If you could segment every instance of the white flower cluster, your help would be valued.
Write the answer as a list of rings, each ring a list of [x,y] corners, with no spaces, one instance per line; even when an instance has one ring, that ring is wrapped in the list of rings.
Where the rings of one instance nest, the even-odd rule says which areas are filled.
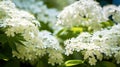
[[[84,59],[87,60],[85,59],[89,59],[89,63],[92,65],[96,65],[95,64],[97,61],[97,59],[101,61],[103,58],[104,60],[103,56],[108,56],[106,57],[111,58],[113,55],[116,59],[117,63],[120,63],[120,59],[118,59],[120,55],[119,53],[120,47],[120,31],[119,33],[120,29],[120,24],[116,25],[115,25],[109,30],[105,29],[100,31],[95,32],[92,34],[90,34],[86,32],[81,33],[78,37],[70,39],[66,41],[65,42],[66,48],[65,46],[66,51],[66,55],[73,54],[73,51],[81,52],[84,51],[83,56],[84,54]]]
[[[118,6],[115,10],[114,15],[113,13],[113,18],[115,22],[120,23],[120,18],[119,20],[120,16],[120,6]]]
[[[56,27],[57,16],[59,12],[60,11],[58,11],[55,9],[51,8],[47,8],[47,6],[43,4],[43,1],[29,0],[30,1],[26,0],[13,0],[17,7],[21,8],[22,9],[26,10],[30,12],[36,16],[37,20],[41,21],[45,23],[48,23],[49,27],[56,31],[57,30],[60,28],[57,26]]]
[[[75,38],[72,38],[65,41],[64,43],[66,47],[65,48],[66,51],[65,52],[66,55],[73,54],[74,51],[81,52],[84,56],[84,60],[89,60],[88,63],[92,65],[95,65],[98,60],[101,61],[107,57],[107,59],[111,58],[115,58],[116,59],[116,63],[120,63],[120,30],[120,12],[120,6],[116,7],[118,6],[111,5],[103,7],[103,8],[98,5],[94,0],[80,0],[67,7],[58,15],[58,21],[57,23],[65,27],[70,27],[77,26],[81,25],[90,27],[94,30],[96,30],[92,33],[86,32],[81,33],[80,35]],[[108,18],[108,17],[112,16],[113,22],[119,23],[117,25],[115,24],[111,27],[102,29],[100,24],[102,23],[100,22],[106,22],[108,20],[112,20]]]
[[[42,31],[39,33],[39,37],[42,39],[43,45],[44,43],[43,47],[46,48],[46,53],[50,54],[49,55],[49,60],[48,58],[50,64],[51,63],[53,66],[55,62],[56,63],[62,64],[61,63],[63,62],[63,58],[61,52],[63,52],[62,48],[59,46],[59,43],[56,37],[52,36],[52,34],[50,32],[46,31]]]
[[[46,31],[41,31],[40,33],[39,31],[39,34],[38,38],[39,36],[39,41],[43,42],[42,43],[42,47],[40,44],[34,43],[36,44],[29,42],[25,42],[25,46],[19,45],[17,45],[17,49],[19,50],[19,53],[18,53],[14,51],[13,50],[13,55],[18,57],[19,58],[25,60],[23,59],[27,60],[30,60],[31,62],[35,62],[33,61],[37,60],[38,56],[40,58],[46,54],[48,54],[49,57],[48,62],[49,63],[53,65],[55,65],[55,63],[59,64],[63,63],[63,58],[62,54],[63,50],[62,49],[59,45],[59,43],[57,39],[53,36],[52,35],[50,32]]]
[[[7,1],[1,1],[0,4],[0,9],[5,12],[2,12],[6,14],[4,15],[8,16],[0,19],[2,21],[0,22],[3,26],[4,27],[9,27],[5,33],[8,35],[6,36],[13,36],[18,33],[20,33],[24,34],[29,33],[29,36],[31,32],[32,33],[35,35],[38,35],[36,34],[39,30],[36,28],[39,26],[39,22],[35,20],[34,16],[24,11],[16,9],[15,5],[10,1],[9,0]]]
[[[112,19],[115,21],[113,22],[120,23],[120,18],[119,20],[120,16],[120,6],[116,7],[118,6],[112,5],[107,5],[109,6],[104,6],[103,9],[103,11],[106,17],[108,17],[112,15]]]
[[[56,50],[61,49],[59,46],[59,43],[57,39],[53,36],[52,35],[50,32],[46,31],[41,31],[40,33],[39,31],[39,36],[42,40],[42,41],[44,44],[44,48],[52,48]]]
[[[35,19],[35,17],[27,12],[17,9],[15,5],[9,0],[3,0],[5,1],[0,1],[0,27],[2,27],[6,28],[5,33],[8,37],[13,37],[18,35],[15,35],[20,33],[23,36],[26,41],[22,41],[22,42],[24,45],[24,46],[20,44],[17,43],[16,46],[16,48],[18,51],[19,52],[13,51],[12,52],[14,58],[15,56],[20,59],[28,61],[27,60],[29,60],[31,62],[33,62],[37,60],[39,58],[40,58],[46,54],[46,55],[49,54],[49,61],[47,61],[53,65],[56,64],[54,63],[61,64],[63,61],[62,53],[62,49],[59,45],[59,42],[57,40],[57,38],[56,38],[49,33],[50,32],[45,31],[40,32],[38,28],[40,26],[39,22]]]
[[[65,7],[63,11],[58,15],[58,20],[57,24],[60,25],[64,26],[65,27],[70,27],[82,25],[84,26],[88,26],[95,30],[97,30],[101,28],[101,27],[100,23],[103,22],[107,21],[108,19],[108,17],[104,16],[104,15],[103,11],[101,7],[98,3],[93,0],[81,0],[79,1],[78,1],[74,3],[69,6]]]

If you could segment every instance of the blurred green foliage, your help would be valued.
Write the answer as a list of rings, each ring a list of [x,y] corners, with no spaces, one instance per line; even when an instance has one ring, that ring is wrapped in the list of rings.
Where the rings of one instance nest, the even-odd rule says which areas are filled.
[[[56,8],[60,10],[64,8],[66,6],[74,2],[75,1],[77,0],[63,0],[65,1],[61,0],[43,0],[44,2],[48,7],[49,8]]]

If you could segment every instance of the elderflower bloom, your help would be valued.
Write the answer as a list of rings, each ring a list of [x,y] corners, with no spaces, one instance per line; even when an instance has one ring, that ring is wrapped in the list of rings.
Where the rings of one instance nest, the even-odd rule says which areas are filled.
[[[63,57],[60,50],[48,49],[47,50],[48,55],[49,53],[48,57],[49,55],[48,63],[53,64],[51,65],[55,65],[55,63],[59,64],[60,66],[63,62]]]
[[[39,36],[42,40],[42,41],[44,44],[44,48],[52,48],[56,50],[61,49],[59,46],[59,42],[58,42],[57,38],[54,37],[50,32],[46,31],[41,31],[40,33],[39,31]]]
[[[24,39],[27,41],[21,42],[25,45],[23,46],[19,44],[16,44],[16,48],[20,54],[19,54],[15,51],[13,51],[13,56],[17,56],[19,58],[27,60],[35,60],[33,59],[38,58],[34,56],[36,55],[34,51],[38,52],[36,51],[38,50],[33,50],[36,48],[32,47],[38,45],[42,48],[42,44],[43,45],[39,37],[39,33],[38,35],[39,31],[38,26],[40,26],[39,22],[36,20],[35,20],[34,16],[30,14],[27,12],[20,10],[15,7],[14,3],[13,3],[9,0],[5,0],[7,1],[0,1],[0,8],[3,9],[8,17],[4,18],[3,17],[3,21],[2,23],[7,25],[4,26],[8,28],[5,30],[5,34],[9,37],[13,37],[18,35],[15,34],[21,34],[24,38]],[[33,52],[33,56],[32,54]]]
[[[63,51],[59,44],[58,40],[53,36],[52,35],[50,32],[46,31],[42,31],[37,34],[39,34],[38,38],[39,36],[39,42],[40,40],[42,44],[42,48],[41,49],[41,45],[36,43],[34,44],[33,42],[31,45],[31,42],[24,42],[26,45],[26,47],[25,47],[21,45],[17,45],[17,49],[19,50],[19,53],[13,51],[13,55],[18,57],[19,58],[25,60],[23,59],[28,60],[29,60],[33,62],[39,57],[41,58],[42,57],[46,54],[48,54],[49,59],[48,57],[48,63],[53,64],[51,65],[55,65],[55,63],[59,64],[63,63],[63,58],[62,53]]]
[[[104,59],[103,56],[107,56],[109,58],[113,56],[116,58],[118,58],[119,54],[120,47],[119,43],[120,45],[120,31],[119,33],[120,28],[120,24],[117,25],[114,25],[110,30],[106,29],[105,29],[98,31],[97,31],[92,34],[87,33],[85,32],[81,33],[78,37],[74,38],[72,38],[68,40],[65,41],[65,47],[66,45],[65,50],[66,50],[65,53],[66,55],[73,54],[73,51],[81,52],[84,51],[83,56],[84,54],[84,60],[88,59],[90,64],[93,65],[95,65],[97,61],[98,60],[102,61],[100,60]],[[119,63],[120,61],[119,59],[116,59],[117,63]]]
[[[51,33],[46,31],[42,31],[40,32],[38,27],[40,26],[39,22],[36,20],[34,16],[27,12],[22,10],[17,9],[15,5],[9,0],[5,0],[7,1],[0,1],[0,6],[1,12],[5,11],[5,14],[4,13],[0,15],[4,15],[6,16],[1,18],[0,17],[0,21],[2,20],[2,22],[0,22],[0,25],[1,27],[3,23],[5,26],[2,27],[6,27],[5,34],[9,37],[14,37],[18,35],[16,34],[20,34],[25,40],[26,41],[20,41],[25,45],[23,45],[20,43],[16,43],[16,48],[18,52],[17,52],[13,50],[12,51],[13,57],[17,57],[19,59],[32,62],[39,60],[37,59],[43,57],[45,54],[49,54],[49,60],[48,62],[53,65],[56,64],[54,63],[61,64],[63,62],[62,49],[60,46],[59,42],[58,42],[57,38],[54,37]]]
[[[60,25],[64,26],[65,27],[70,27],[77,26],[81,25],[90,27],[95,30],[97,30],[101,28],[101,27],[100,23],[104,21],[107,21],[108,19],[109,18],[105,17],[103,12],[102,9],[98,3],[92,0],[82,0],[78,1],[74,3],[69,6],[65,7],[63,11],[58,15],[58,19],[57,24]]]
[[[120,18],[119,20],[120,16],[120,7],[119,5],[116,9],[115,13],[113,15],[113,17],[112,17],[115,22],[120,23]]]
[[[53,36],[50,32],[46,31],[43,31],[39,32],[39,37],[41,38],[44,45],[43,45],[45,49],[46,47],[46,50],[49,55],[47,56],[49,56],[48,63],[52,64],[53,65],[56,63],[60,64],[63,63],[63,57],[61,53],[63,52],[62,48],[61,48],[59,43],[56,37]]]
[[[120,63],[120,51],[118,52],[114,55],[114,56],[118,64]]]
[[[108,17],[114,14],[115,10],[116,10],[117,6],[113,5],[108,5],[103,7],[104,16]]]
[[[36,19],[46,24],[48,24],[48,26],[54,30],[56,32],[62,28],[59,26],[60,27],[56,26],[57,17],[56,19],[57,14],[58,16],[59,11],[55,9],[51,8],[49,8],[41,1],[31,0],[27,1],[29,0],[13,0],[13,1],[16,5],[18,8],[26,10],[30,12],[36,16],[34,17],[38,18]]]
[[[104,6],[103,8],[104,16],[108,17],[112,16],[112,19],[115,21],[113,22],[120,23],[120,18],[119,20],[120,16],[120,6],[116,7],[118,6],[112,5],[107,5],[109,6]]]

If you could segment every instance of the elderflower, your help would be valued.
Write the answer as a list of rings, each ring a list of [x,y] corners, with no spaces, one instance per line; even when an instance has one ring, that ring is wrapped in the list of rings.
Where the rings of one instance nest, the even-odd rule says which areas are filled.
[[[116,58],[117,58],[118,58],[119,54],[120,47],[119,43],[120,45],[120,31],[119,33],[120,28],[120,24],[117,25],[115,25],[108,30],[109,29],[103,29],[99,31],[93,32],[93,34],[90,34],[85,32],[81,33],[78,37],[69,39],[64,42],[66,43],[64,43],[66,47],[65,48],[66,51],[65,52],[66,55],[73,54],[73,51],[81,52],[84,51],[83,56],[84,54],[84,60],[88,59],[90,64],[91,65],[95,65],[97,61],[98,60],[102,61],[100,60],[104,59],[103,56],[106,57],[107,55],[108,59],[113,56]],[[116,59],[117,63],[119,63],[119,58],[118,60]]]
[[[120,18],[119,20],[120,16],[120,6],[116,7],[118,6],[112,5],[107,5],[109,6],[105,6],[104,5],[103,10],[105,16],[108,17],[112,16],[112,19],[115,21],[113,22],[120,23]]]
[[[15,56],[23,60],[33,60],[37,58],[38,57],[34,55],[37,55],[35,54],[37,51],[40,52],[40,51],[41,50],[35,50],[35,46],[37,45],[41,47],[42,49],[42,45],[43,45],[39,37],[39,33],[38,35],[39,31],[38,26],[40,26],[39,22],[35,19],[33,15],[32,15],[27,12],[17,9],[15,5],[9,0],[5,0],[7,1],[0,1],[0,8],[3,9],[8,17],[1,19],[4,21],[1,23],[6,24],[5,27],[6,27],[5,34],[9,37],[13,37],[18,35],[15,34],[21,34],[26,41],[22,42],[25,45],[23,46],[20,44],[16,44],[16,49],[17,49],[19,53],[15,52],[17,51],[12,51],[13,55],[14,56]],[[44,53],[43,52],[43,51],[42,50],[41,53],[46,54]]]
[[[97,61],[95,58],[96,57],[91,57],[93,58],[89,58],[89,62],[91,65],[95,65]]]
[[[41,31],[40,33],[39,31],[39,36],[42,40],[42,41],[44,44],[44,48],[52,48],[57,50],[62,48],[59,47],[59,43],[57,39],[57,38],[54,37],[50,32],[46,31]]]
[[[104,16],[108,17],[114,14],[115,10],[116,10],[117,6],[113,5],[108,5],[103,7]]]
[[[2,24],[4,24],[6,28],[5,33],[8,37],[14,37],[18,35],[16,34],[20,34],[25,40],[26,41],[21,41],[21,43],[15,43],[16,48],[18,52],[17,52],[13,50],[12,51],[13,57],[17,57],[19,59],[26,61],[34,62],[38,60],[38,58],[40,58],[44,56],[45,55],[49,54],[49,60],[48,62],[53,65],[56,64],[54,63],[61,64],[63,62],[63,58],[62,53],[63,51],[57,39],[57,38],[54,37],[51,33],[46,31],[42,31],[40,32],[38,27],[40,26],[39,22],[36,20],[34,16],[27,12],[22,10],[17,9],[15,5],[9,0],[5,0],[7,1],[0,1],[0,6],[1,12],[5,11],[5,17],[0,18],[3,22],[0,22],[0,26],[2,26]],[[4,14],[0,14],[3,15],[4,15]]]
[[[58,41],[56,37],[53,36],[50,32],[46,31],[42,31],[40,32],[39,33],[39,37],[41,38],[44,45],[44,48],[46,48],[46,50],[49,55],[48,63],[52,64],[53,65],[56,63],[60,64],[63,63],[63,57],[61,53],[63,52],[62,48],[60,46]]]
[[[114,56],[118,64],[120,63],[120,51],[118,52],[114,55]]]
[[[61,51],[52,49],[47,49],[48,54],[49,53],[48,57],[49,55],[48,63],[53,64],[51,65],[55,65],[55,63],[59,64],[60,66],[63,62],[63,57],[61,53]]]
[[[118,23],[120,23],[120,18],[119,20],[120,16],[120,7],[119,5],[116,9],[115,13],[113,15],[113,20]]]
[[[103,22],[107,21],[109,19],[105,16],[104,15],[104,14],[102,10],[102,9],[98,3],[92,0],[81,0],[79,1],[78,1],[69,6],[65,7],[63,11],[58,15],[58,19],[57,24],[60,25],[64,26],[65,27],[70,27],[77,26],[81,25],[90,27],[95,30],[99,30],[101,27],[100,23]]]
[[[39,22],[35,20],[35,18],[30,14],[24,11],[16,9],[15,5],[10,1],[9,0],[7,1],[1,1],[0,4],[0,8],[5,11],[5,12],[8,17],[7,17],[4,19],[3,20],[2,24],[4,24],[4,25],[9,27],[5,33],[8,35],[6,36],[13,36],[18,33],[25,33],[25,31],[28,32],[32,31],[30,32],[34,31],[35,33],[34,34],[38,31],[37,26],[39,26]],[[32,29],[29,27],[34,27]],[[34,29],[36,30],[33,30]]]
[[[58,16],[59,11],[53,8],[49,8],[41,1],[31,0],[27,1],[29,0],[13,0],[13,1],[16,5],[18,8],[26,10],[32,13],[33,14],[34,14],[37,19],[38,20],[46,24],[49,24],[47,25],[55,31],[55,32],[59,30],[60,29],[62,28],[59,26],[60,27],[56,26],[57,17],[56,19],[57,14]]]

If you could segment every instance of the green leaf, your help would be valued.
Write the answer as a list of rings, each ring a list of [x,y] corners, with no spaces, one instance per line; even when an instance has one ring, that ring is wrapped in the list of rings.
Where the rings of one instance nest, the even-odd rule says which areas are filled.
[[[96,65],[96,67],[115,67],[117,66],[113,63],[108,61],[101,61],[103,62],[98,62]]]
[[[0,34],[0,41],[3,45],[4,44],[7,42],[6,38],[7,40],[7,36],[4,34]]]
[[[80,60],[69,60],[65,62],[65,66],[72,66],[84,63],[84,61]]]
[[[22,34],[17,34],[14,38],[13,36],[13,41],[18,44],[25,46],[22,41],[26,41],[23,36],[20,35]]]
[[[105,22],[103,22],[101,24],[104,29],[105,28],[109,27],[114,25],[113,21],[109,20]]]
[[[44,65],[42,61],[38,61],[37,65],[35,66],[38,67],[44,67]]]
[[[101,63],[105,66],[103,67],[116,67],[116,65],[114,63],[106,61],[104,61]]]
[[[66,31],[66,29],[62,29],[60,30],[55,34],[58,36],[62,33]]]
[[[3,48],[7,43],[9,48],[10,46],[11,49],[16,51],[17,52],[18,52],[16,47],[16,43],[17,44],[25,46],[23,42],[24,41],[26,41],[22,35],[21,34],[17,34],[13,37],[9,36],[6,35],[3,30],[5,29],[1,30],[3,29],[0,29],[0,43],[2,44],[0,44]]]
[[[48,26],[50,25],[47,23],[42,22],[44,21],[40,21],[41,28],[40,26],[39,29],[40,30],[47,30],[51,32],[53,32],[52,28]]]
[[[14,50],[19,53],[19,52],[16,47],[16,44],[12,42],[9,42],[9,47],[10,47]]]
[[[8,40],[7,38],[9,46],[14,50],[17,52],[18,52],[16,46],[16,44],[19,44],[25,46],[22,41],[27,41],[23,38],[24,37],[20,35],[22,34],[16,34],[16,36],[12,37],[8,37]]]

